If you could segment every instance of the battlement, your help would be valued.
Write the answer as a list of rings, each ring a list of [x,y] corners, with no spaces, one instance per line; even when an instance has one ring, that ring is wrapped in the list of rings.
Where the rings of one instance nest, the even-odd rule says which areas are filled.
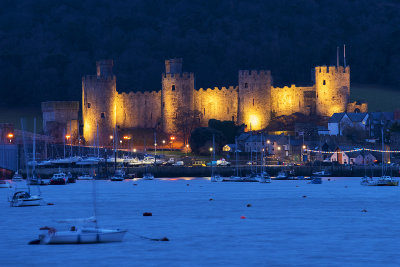
[[[319,66],[315,67],[315,72],[318,73],[326,73],[335,74],[350,73],[350,68],[348,65],[345,69],[343,66],[335,67],[337,66],[328,66],[330,67],[324,66]]]
[[[190,72],[191,73],[185,72],[183,73],[164,73],[162,74],[162,78],[167,80],[176,79],[194,79],[194,73]]]
[[[124,92],[120,93],[118,93],[121,97],[126,98],[133,98],[146,96],[151,97],[159,96],[160,95],[160,91],[147,91],[141,92],[143,91],[138,91],[136,92],[132,91],[128,93]]]
[[[181,58],[175,58],[171,59],[165,60],[165,72],[168,73],[181,73],[182,71],[183,59]]]
[[[239,70],[239,78],[247,78],[251,77],[258,78],[270,78],[271,74],[271,71],[267,70],[250,70],[252,71],[246,70]]]
[[[96,62],[97,76],[113,76],[113,70],[112,72],[113,64],[113,60],[101,60]]]
[[[223,87],[219,88],[220,87],[208,88],[199,88],[198,91],[207,92],[220,91],[236,92],[238,90],[238,86],[231,86],[227,87]]]
[[[295,84],[291,84],[289,88],[289,86],[277,87],[271,87],[271,89],[276,90],[290,90],[288,89],[292,90],[307,91],[315,91],[315,87],[311,86],[305,86],[307,87],[301,86],[296,86]]]

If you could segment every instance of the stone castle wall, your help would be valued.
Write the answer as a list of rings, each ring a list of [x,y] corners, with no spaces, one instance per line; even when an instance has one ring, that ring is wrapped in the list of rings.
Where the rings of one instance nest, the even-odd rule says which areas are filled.
[[[238,74],[238,86],[232,87],[195,89],[195,77],[193,73],[182,72],[182,59],[171,59],[165,61],[165,72],[161,76],[162,91],[142,92],[118,93],[116,89],[116,79],[112,72],[113,61],[97,61],[97,75],[82,77],[82,107],[85,139],[91,144],[95,141],[97,127],[99,132],[101,143],[107,144],[115,126],[121,128],[152,128],[161,127],[167,133],[176,133],[175,124],[180,110],[197,110],[201,112],[201,126],[207,126],[209,119],[228,120],[240,124],[246,124],[248,130],[259,130],[268,126],[272,113],[277,116],[288,115],[298,112],[305,114],[316,114],[330,117],[334,113],[339,112],[359,110],[364,113],[367,109],[366,103],[348,103],[350,88],[350,68],[336,67],[315,67],[315,85],[308,87],[298,87],[294,85],[282,87],[272,87],[272,79],[270,71],[265,70],[257,71],[240,70]]]
[[[194,103],[193,95],[194,95],[194,73],[164,73],[162,76],[162,84],[161,103],[162,121],[163,127],[165,132],[174,133],[178,130],[175,127],[174,120],[178,119],[177,118],[179,109],[193,109]]]
[[[205,89],[201,88],[194,91],[194,109],[200,111],[202,115],[201,118],[201,126],[207,126],[210,119],[224,120],[228,121],[229,120],[236,122],[237,118],[238,100],[238,87],[229,86],[228,88],[224,87],[220,88],[216,87],[212,89],[210,88]]]
[[[270,121],[271,113],[270,107],[271,105],[271,75],[270,71],[262,70],[258,71],[252,70],[253,71],[241,70],[239,72],[238,111],[238,123],[241,124],[243,123],[247,125],[247,130],[259,130],[267,127]]]
[[[342,66],[338,67],[331,66],[329,67],[324,66],[322,67],[316,67],[315,70],[316,103],[316,111],[318,115],[325,116],[330,116],[335,113],[345,112],[349,101],[350,91],[350,67],[343,68]]]
[[[308,114],[312,113],[315,108],[315,87],[297,87],[294,85],[289,86],[291,87],[286,86],[282,87],[272,87],[271,90],[271,109],[275,116],[290,115],[297,112],[301,113]]]
[[[161,122],[161,91],[154,91],[150,92],[139,92],[121,93],[117,93],[117,124],[122,128],[155,128],[159,126]]]

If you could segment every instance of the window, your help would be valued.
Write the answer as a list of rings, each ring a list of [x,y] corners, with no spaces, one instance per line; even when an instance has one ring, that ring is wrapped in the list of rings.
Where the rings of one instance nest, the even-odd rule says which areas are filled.
[[[255,103],[254,98],[253,97],[253,107]]]
[[[151,121],[152,119],[152,111],[151,113]]]
[[[326,80],[323,80],[323,85],[326,85]]]
[[[103,111],[101,114],[101,118],[105,118],[105,113]]]
[[[205,107],[203,110],[203,114],[205,117]]]
[[[234,121],[234,116],[232,116],[232,121]]]
[[[91,103],[87,103],[87,108],[91,108]]]
[[[248,88],[248,83],[245,83],[244,87],[247,88]]]
[[[175,85],[172,85],[172,91],[175,91]]]

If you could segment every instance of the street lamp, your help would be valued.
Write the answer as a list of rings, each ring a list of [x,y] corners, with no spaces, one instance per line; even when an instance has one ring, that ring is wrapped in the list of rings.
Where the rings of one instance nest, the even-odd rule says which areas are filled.
[[[186,157],[187,157],[189,146],[189,144],[186,144]]]
[[[14,134],[13,133],[9,133],[7,136],[9,140],[10,144],[11,143],[13,138],[14,138]]]
[[[173,142],[175,139],[174,135],[173,137],[172,135],[170,138],[171,142],[170,140],[171,146],[171,151],[172,153],[173,146]]]

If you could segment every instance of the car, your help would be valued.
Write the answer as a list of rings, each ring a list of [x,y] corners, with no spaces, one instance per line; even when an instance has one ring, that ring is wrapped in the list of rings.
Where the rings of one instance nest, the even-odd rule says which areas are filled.
[[[174,166],[184,166],[184,162],[182,161],[177,161],[177,162],[172,165]]]

